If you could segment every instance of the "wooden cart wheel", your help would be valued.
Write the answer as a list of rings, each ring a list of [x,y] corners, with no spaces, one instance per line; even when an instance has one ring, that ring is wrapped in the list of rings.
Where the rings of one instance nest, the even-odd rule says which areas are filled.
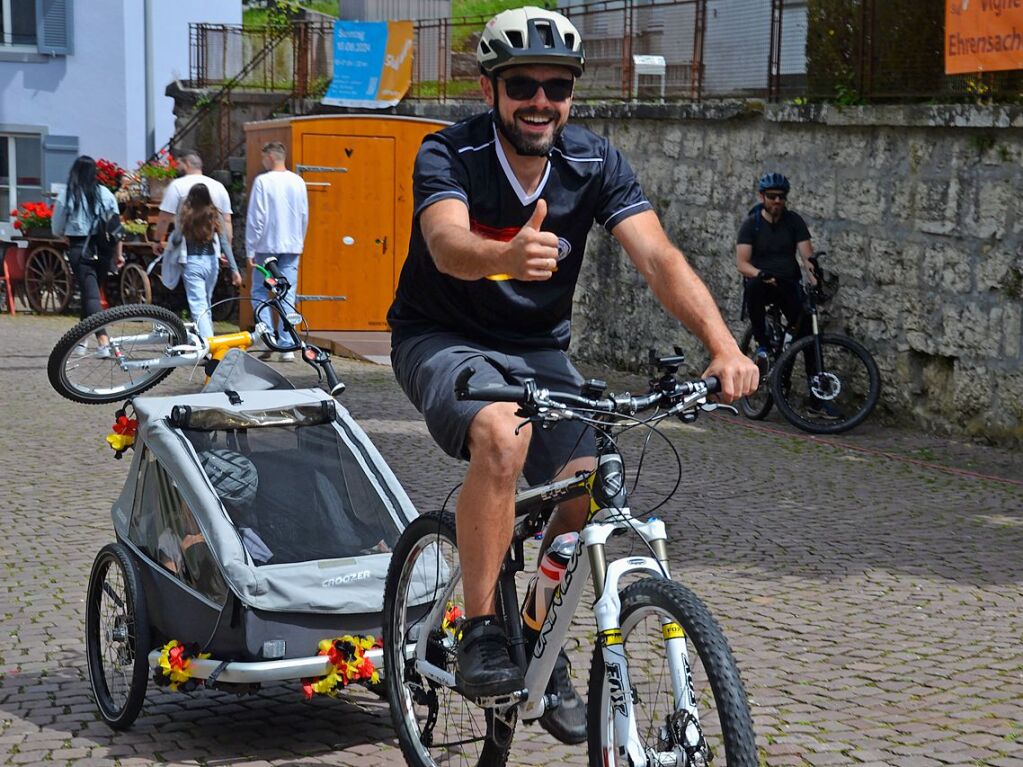
[[[72,292],[72,275],[70,267],[61,252],[51,245],[37,246],[26,258],[24,283],[27,301],[33,310],[40,313],[61,313],[68,307]]]
[[[152,303],[152,286],[149,276],[141,265],[137,263],[126,263],[121,270],[120,281],[121,304]]]

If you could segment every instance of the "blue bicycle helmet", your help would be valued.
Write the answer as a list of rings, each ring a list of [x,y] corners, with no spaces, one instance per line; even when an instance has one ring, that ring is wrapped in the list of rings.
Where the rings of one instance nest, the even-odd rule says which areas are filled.
[[[788,179],[783,174],[776,172],[766,172],[760,179],[758,185],[758,191],[762,193],[768,190],[780,190],[787,194],[790,189],[790,184]]]

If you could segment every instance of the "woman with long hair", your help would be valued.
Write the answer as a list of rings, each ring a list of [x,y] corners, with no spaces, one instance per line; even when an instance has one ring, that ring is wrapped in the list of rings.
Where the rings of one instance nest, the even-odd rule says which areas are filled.
[[[226,226],[222,215],[213,203],[209,189],[205,183],[196,183],[191,187],[178,212],[177,224],[170,241],[174,251],[180,247],[183,238],[187,255],[182,272],[190,313],[200,335],[205,339],[213,335],[211,312],[212,297],[220,269],[220,256],[224,256],[231,271],[232,285],[241,286],[242,278],[230,248],[224,246]]]
[[[67,183],[55,202],[51,225],[53,234],[66,237],[69,243],[68,257],[79,288],[81,299],[81,315],[83,319],[101,310],[100,287],[109,272],[112,260],[116,271],[124,264],[120,241],[111,247],[96,233],[111,217],[119,213],[118,204],[112,192],[98,183],[96,161],[91,157],[83,154],[75,160],[70,170]],[[106,334],[101,332],[96,334],[100,345],[100,354],[109,354]]]

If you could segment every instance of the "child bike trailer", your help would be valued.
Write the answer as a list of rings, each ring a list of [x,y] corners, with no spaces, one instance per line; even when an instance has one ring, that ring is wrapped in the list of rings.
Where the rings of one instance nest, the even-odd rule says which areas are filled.
[[[134,452],[127,481],[111,512],[117,541],[100,550],[90,574],[86,614],[86,647],[90,682],[102,717],[114,729],[131,726],[144,701],[148,680],[183,691],[202,686],[248,693],[263,684],[294,680],[308,697],[316,693],[336,694],[352,681],[380,691],[382,653],[380,647],[384,585],[392,545],[417,512],[378,451],[345,408],[320,389],[296,389],[272,368],[239,351],[231,351],[201,394],[169,397],[139,397],[131,402],[115,427],[121,441],[135,431]]]

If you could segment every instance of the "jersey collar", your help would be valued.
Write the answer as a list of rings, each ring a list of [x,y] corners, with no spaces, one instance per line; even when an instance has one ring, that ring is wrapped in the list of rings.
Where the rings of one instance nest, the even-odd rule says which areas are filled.
[[[492,130],[494,134],[494,142],[499,162],[509,183],[523,206],[529,205],[535,202],[541,195],[549,177],[551,167],[549,157],[545,168],[544,173],[534,193],[530,195],[527,194],[518,180],[511,167],[498,134],[496,123],[492,122]]]

